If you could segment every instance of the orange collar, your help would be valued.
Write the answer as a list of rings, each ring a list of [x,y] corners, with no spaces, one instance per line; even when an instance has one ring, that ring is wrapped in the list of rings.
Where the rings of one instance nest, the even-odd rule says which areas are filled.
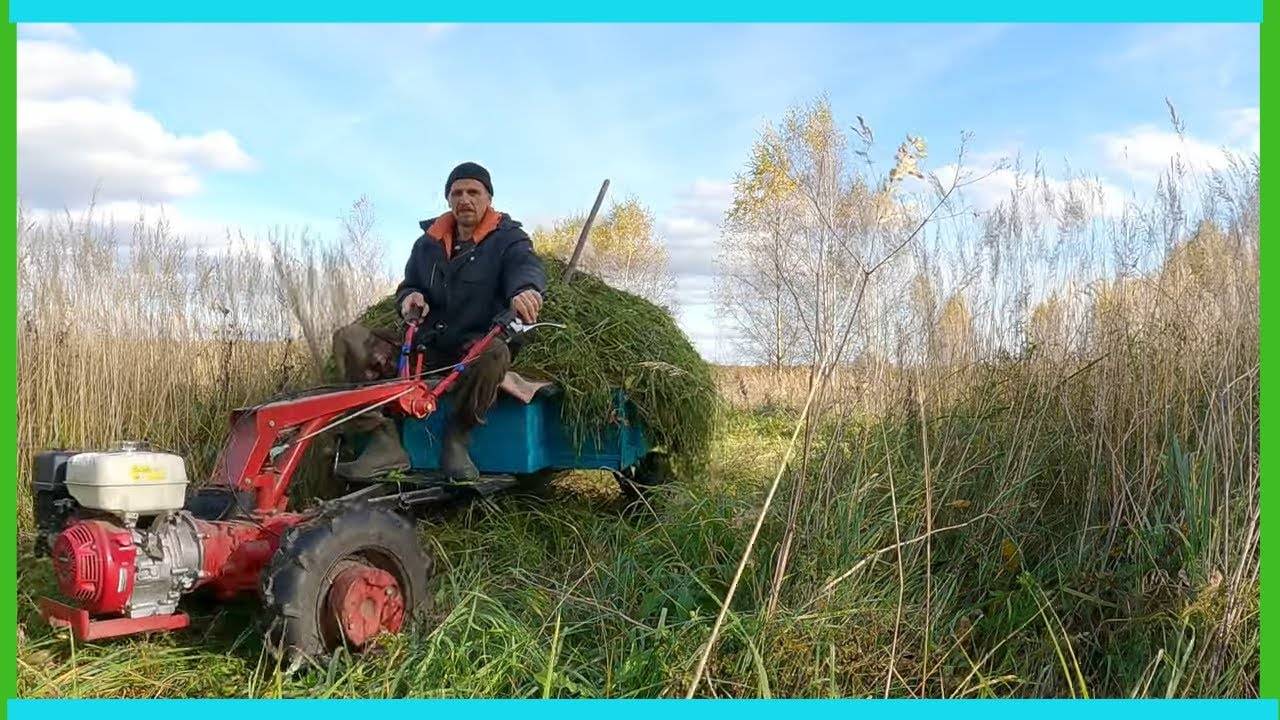
[[[456,219],[451,210],[442,215],[426,230],[426,234],[442,243],[446,253],[446,257],[452,257],[452,250],[456,229]],[[490,206],[473,232],[473,240],[478,246],[486,236],[496,229],[501,219],[501,214]]]

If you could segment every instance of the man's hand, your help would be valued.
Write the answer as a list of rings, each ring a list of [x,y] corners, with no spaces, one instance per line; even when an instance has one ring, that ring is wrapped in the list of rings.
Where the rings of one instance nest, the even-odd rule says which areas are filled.
[[[401,306],[401,316],[410,321],[419,319],[427,313],[428,307],[423,294],[419,292],[412,292],[403,299]]]
[[[511,309],[515,311],[520,320],[524,323],[529,324],[536,322],[538,314],[542,305],[542,295],[535,290],[528,289],[515,296],[511,302]]]

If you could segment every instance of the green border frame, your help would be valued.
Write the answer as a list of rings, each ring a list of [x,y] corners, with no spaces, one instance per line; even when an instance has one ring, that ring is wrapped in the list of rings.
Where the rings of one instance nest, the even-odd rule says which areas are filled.
[[[5,166],[0,188],[11,200],[5,212],[11,219],[5,225],[13,231],[11,243],[0,264],[0,315],[10,351],[3,351],[4,341],[0,341],[0,375],[11,381],[0,405],[0,426],[4,434],[5,451],[0,459],[0,487],[0,508],[10,508],[9,512],[0,509],[0,542],[3,577],[10,579],[13,590],[0,593],[0,607],[4,615],[0,622],[0,678],[4,699],[16,697],[17,669],[16,555],[17,549],[16,523],[17,491],[16,345],[17,337],[17,233],[16,82],[16,25],[6,20],[0,45],[3,49],[3,96],[4,110],[0,112],[4,136],[8,137]],[[6,0],[5,5],[7,18],[8,4]],[[1,711],[7,717],[7,709]]]
[[[1260,628],[1259,691],[1262,698],[1280,698],[1280,608],[1280,561],[1270,562],[1271,558],[1280,558],[1280,531],[1266,532],[1267,527],[1280,527],[1280,502],[1268,502],[1267,476],[1280,470],[1275,454],[1263,450],[1280,442],[1275,422],[1268,422],[1267,409],[1280,406],[1280,363],[1261,361],[1280,356],[1280,327],[1273,332],[1266,321],[1270,307],[1280,307],[1273,294],[1280,294],[1280,285],[1270,280],[1280,275],[1280,250],[1274,251],[1260,242],[1260,444]],[[13,509],[0,512],[1,577],[11,578],[11,586],[16,588],[17,426],[16,404],[17,276],[16,222],[17,218],[16,95],[16,25],[8,20],[8,4],[5,0],[6,20],[0,42],[3,69],[3,134],[9,138],[1,187],[14,204],[6,208],[13,240],[0,265],[0,315],[11,350],[5,352],[0,341],[0,375],[9,379],[11,390],[3,394],[0,421],[4,434],[5,451],[0,459],[0,506]],[[1260,115],[1261,146],[1268,146],[1271,137],[1266,112],[1277,103],[1277,72],[1267,72],[1265,67],[1280,67],[1280,21],[1266,22],[1268,11],[1280,12],[1280,0],[1264,0],[1263,21],[1260,25]],[[16,592],[0,592],[0,662],[0,681],[4,699],[17,697],[17,621]],[[1261,205],[1261,227],[1269,227],[1271,215],[1264,192]],[[1264,172],[1261,179],[1262,188],[1269,187]],[[7,717],[7,707],[0,705],[0,713]]]
[[[1260,313],[1259,337],[1260,347],[1259,371],[1260,393],[1259,441],[1260,527],[1259,551],[1260,571],[1259,618],[1260,622],[1259,695],[1264,698],[1280,698],[1280,614],[1276,599],[1280,597],[1280,566],[1270,560],[1280,556],[1280,532],[1266,529],[1280,527],[1280,503],[1270,501],[1266,478],[1280,470],[1276,453],[1267,449],[1277,447],[1276,423],[1268,416],[1268,410],[1279,407],[1280,363],[1270,359],[1280,355],[1280,329],[1272,331],[1267,322],[1268,314],[1274,316],[1277,305],[1274,293],[1280,292],[1280,285],[1273,281],[1280,269],[1277,253],[1260,241],[1265,229],[1273,225],[1271,209],[1266,202],[1268,182],[1265,170],[1260,173],[1260,234],[1259,243],[1260,265],[1259,291]],[[1268,111],[1277,105],[1277,73],[1266,71],[1267,67],[1276,68],[1280,62],[1280,31],[1280,21],[1266,22],[1268,16],[1280,11],[1280,0],[1264,1],[1263,20],[1260,27],[1260,150],[1270,145],[1273,130],[1268,130]]]

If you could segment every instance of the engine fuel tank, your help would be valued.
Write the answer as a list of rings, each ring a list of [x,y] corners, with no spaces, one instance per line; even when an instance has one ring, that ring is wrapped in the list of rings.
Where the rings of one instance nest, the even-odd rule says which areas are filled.
[[[184,505],[186,489],[188,482],[184,460],[176,455],[145,450],[134,444],[123,444],[105,452],[81,452],[65,460],[66,490],[84,508],[124,515],[129,514],[146,515],[181,509]]]

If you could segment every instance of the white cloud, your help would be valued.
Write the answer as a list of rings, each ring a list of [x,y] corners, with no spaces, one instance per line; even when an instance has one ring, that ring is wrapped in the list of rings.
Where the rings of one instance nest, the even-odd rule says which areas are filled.
[[[698,178],[693,184],[689,193],[694,207],[708,207],[723,209],[727,209],[733,198],[733,185],[728,182]]]
[[[38,38],[63,41],[74,41],[79,39],[79,34],[74,27],[66,23],[24,23],[18,25],[18,33],[20,37],[29,38]]]
[[[237,227],[192,216],[171,205],[131,201],[113,201],[93,204],[91,208],[88,203],[62,209],[40,208],[23,211],[26,217],[34,221],[44,222],[59,220],[68,214],[78,222],[90,220],[96,224],[113,225],[123,231],[137,223],[154,229],[163,221],[171,233],[185,237],[196,245],[212,245],[224,242],[229,232],[236,234]]]
[[[1228,140],[1234,145],[1252,153],[1260,153],[1260,109],[1255,107],[1231,110],[1224,113],[1228,126]]]
[[[958,191],[973,209],[985,212],[1008,200],[1020,186],[1030,190],[1033,183],[1039,183],[1028,173],[1006,167],[994,170],[965,170],[967,184]],[[1075,197],[1086,199],[1092,204],[1097,215],[1112,216],[1119,214],[1124,208],[1126,201],[1124,192],[1118,187],[1104,180],[1093,178],[1081,178],[1061,179],[1045,176],[1043,183],[1053,195],[1059,197],[1071,192]],[[953,164],[940,167],[935,173],[944,188],[948,187],[957,172],[957,167]],[[1043,188],[1035,187],[1037,194],[1042,194]]]
[[[658,219],[659,231],[666,241],[672,270],[678,277],[715,274],[714,258],[720,233],[720,224],[732,201],[733,188],[730,183],[703,179],[699,179],[681,193],[671,210]]]
[[[124,100],[135,88],[136,80],[131,69],[114,61],[101,52],[77,49],[60,42],[41,40],[19,40],[17,56],[17,89],[20,100],[76,97],[106,100]]]
[[[738,360],[738,353],[731,331],[718,325],[716,321],[718,316],[715,306],[709,302],[704,304],[684,306],[680,317],[681,327],[704,359],[714,363],[730,363]]]
[[[714,324],[715,310],[712,292],[714,285],[716,248],[720,235],[720,223],[732,203],[733,189],[730,183],[699,178],[679,193],[670,210],[658,218],[658,229],[666,244],[671,269],[676,278],[676,299],[680,307],[679,322],[704,357],[712,361],[719,361],[725,352],[724,333]]]
[[[716,225],[704,218],[693,216],[677,216],[664,218],[664,227],[667,233],[681,237],[704,236],[714,234],[717,230]]]
[[[216,170],[248,170],[254,167],[253,161],[230,133],[223,130],[215,130],[199,136],[176,137],[173,141],[173,147],[183,156]]]
[[[61,209],[47,208],[25,209],[24,216],[27,221],[59,224],[69,216],[76,223],[91,222],[96,225],[113,227],[121,237],[129,237],[135,225],[143,227],[149,232],[156,232],[163,223],[171,237],[180,237],[187,247],[217,256],[248,251],[267,261],[271,258],[271,248],[265,232],[260,229],[237,223],[224,222],[190,214],[172,205],[161,203],[126,201],[94,203],[90,208],[87,202]]]
[[[1227,152],[1247,152],[1247,145],[1257,148],[1257,117],[1255,108],[1251,117],[1248,110],[1240,111],[1231,119],[1232,125],[1230,132],[1234,143],[1215,145],[1186,134],[1181,135],[1171,130],[1165,130],[1149,125],[1139,126],[1126,132],[1103,135],[1097,138],[1106,159],[1115,169],[1142,183],[1153,183],[1170,168],[1175,159],[1197,172],[1223,167],[1227,160]]]
[[[712,297],[715,281],[715,275],[688,275],[678,279],[675,296],[682,308],[705,304],[713,304]]]
[[[1190,138],[1181,138],[1174,132],[1159,129],[1149,124],[1126,132],[1101,136],[1099,140],[1108,161],[1117,168],[1136,178],[1155,178],[1168,169],[1171,160],[1176,156],[1180,156],[1191,162],[1206,161],[1218,153],[1217,149]]]
[[[1228,153],[1257,153],[1259,146],[1259,111],[1256,106],[1225,111],[1219,114],[1217,128],[1221,143],[1217,145],[1185,133],[1181,134],[1152,125],[1139,125],[1125,131],[1096,135],[1090,140],[1102,155],[1107,171],[1100,177],[1045,178],[1044,183],[1052,193],[1059,196],[1071,190],[1077,197],[1088,198],[1099,215],[1112,216],[1121,213],[1132,198],[1118,183],[1125,178],[1131,181],[1137,194],[1142,197],[1151,191],[1162,174],[1167,173],[1175,157],[1197,173],[1226,166]],[[1013,147],[1008,153],[973,153],[964,171],[971,179],[982,178],[960,190],[967,202],[980,211],[990,210],[1007,199],[1020,185],[1029,188],[1034,179],[1029,171],[1019,172],[1004,161],[1019,154]],[[953,163],[939,168],[934,172],[945,188],[952,180],[957,170]],[[907,187],[922,191],[926,185],[913,179]]]
[[[233,136],[221,129],[197,135],[177,135],[167,130],[157,118],[133,106],[129,98],[137,84],[132,70],[99,52],[50,41],[19,40],[18,47],[18,98],[17,109],[19,188],[24,201],[37,208],[82,207],[93,193],[104,203],[124,201],[155,203],[191,196],[201,190],[201,176],[204,171],[241,171],[253,168],[253,161]]]

